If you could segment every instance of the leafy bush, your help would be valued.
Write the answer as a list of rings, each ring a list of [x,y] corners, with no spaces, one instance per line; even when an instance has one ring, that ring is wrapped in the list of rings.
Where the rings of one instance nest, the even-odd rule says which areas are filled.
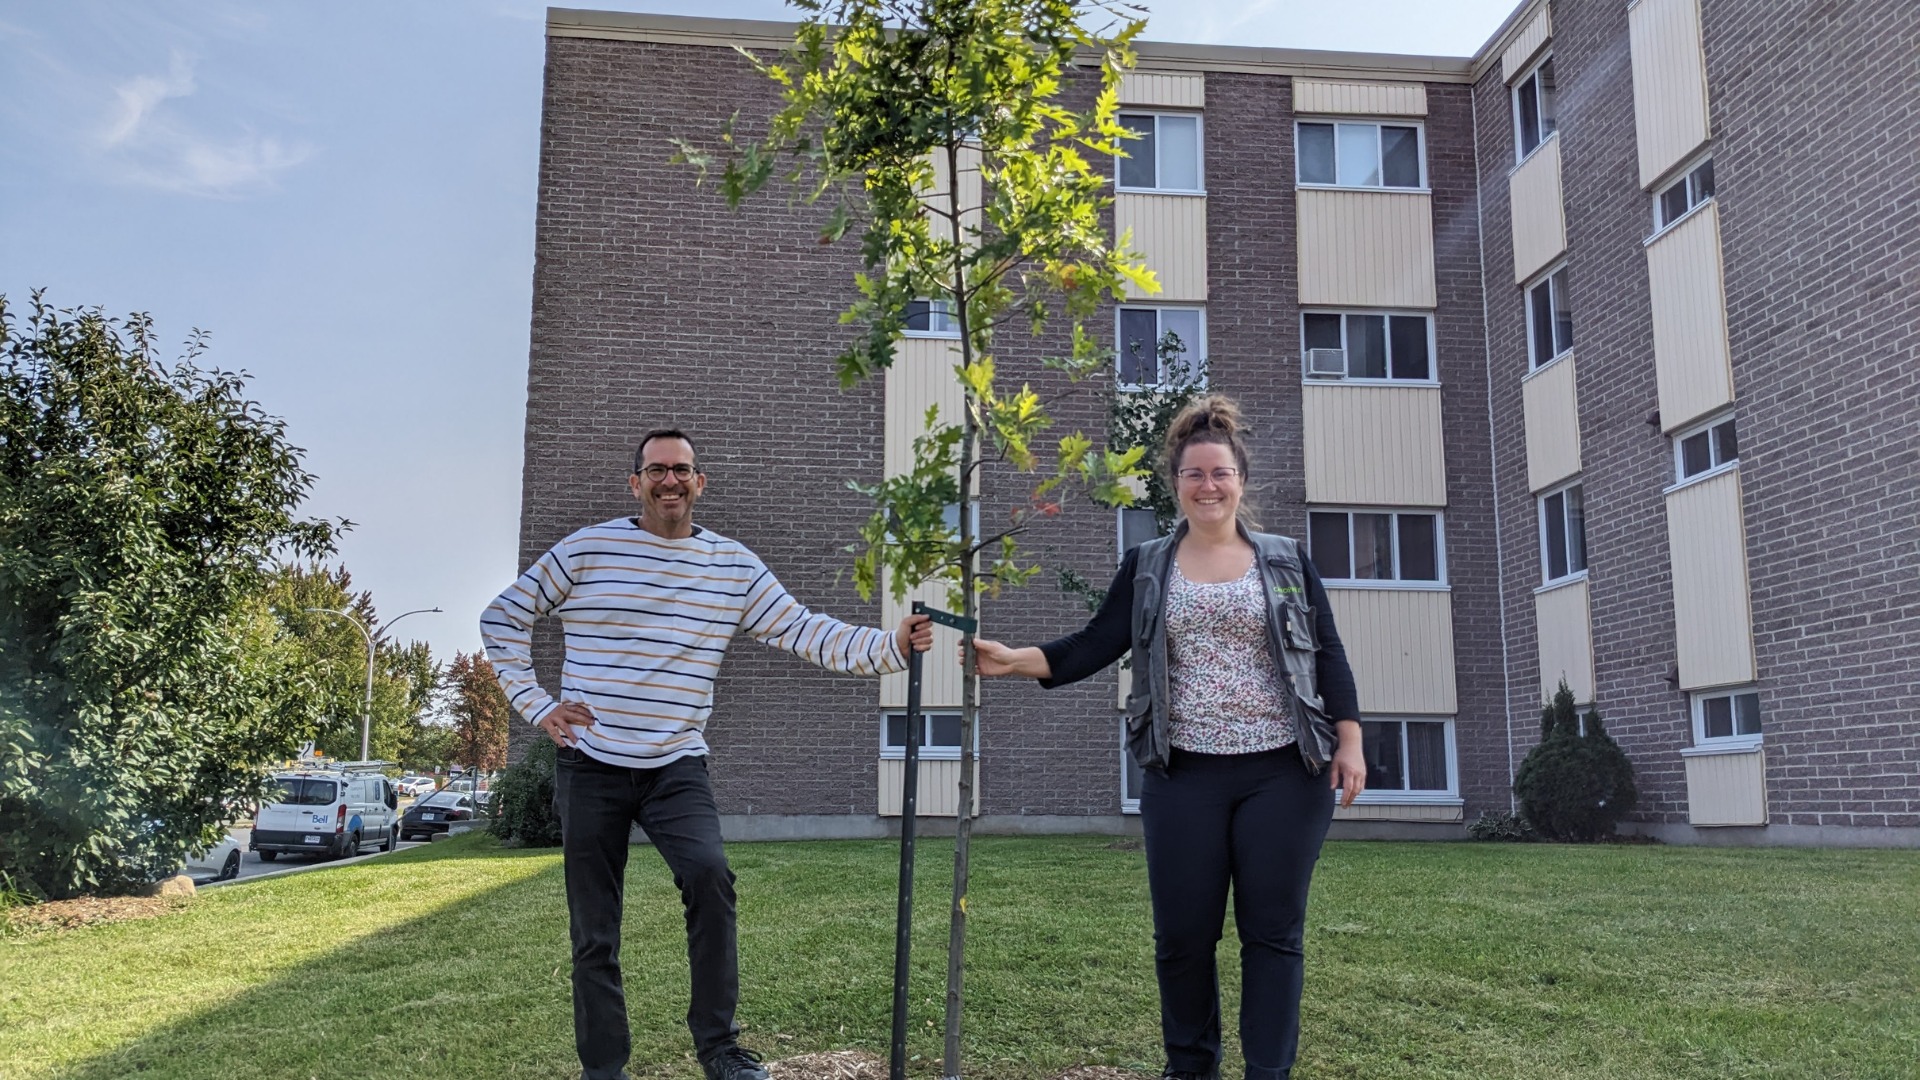
[[[1539,837],[1524,817],[1518,813],[1486,811],[1467,827],[1469,835],[1473,840],[1504,842],[1522,842],[1535,840]]]
[[[295,517],[312,481],[280,423],[247,397],[243,375],[197,367],[200,339],[173,365],[155,356],[150,319],[51,309],[35,294],[29,315],[17,322],[0,296],[0,861],[15,892],[38,899],[133,891],[177,866],[188,849],[223,834],[227,803],[259,792],[265,763],[288,756],[318,725],[310,674],[285,639],[263,595],[269,568],[277,555],[316,559],[332,551],[335,525]]]
[[[1525,818],[1545,839],[1592,842],[1613,836],[1616,826],[1638,803],[1633,766],[1614,740],[1605,733],[1598,709],[1592,708],[1577,721],[1572,693],[1563,679],[1552,700],[1542,710],[1542,740],[1527,756],[1516,775],[1515,788]]]
[[[543,736],[532,742],[523,759],[506,769],[494,791],[491,808],[493,819],[488,831],[503,840],[517,840],[527,846],[558,846],[561,842],[560,821],[554,809],[556,746]]]

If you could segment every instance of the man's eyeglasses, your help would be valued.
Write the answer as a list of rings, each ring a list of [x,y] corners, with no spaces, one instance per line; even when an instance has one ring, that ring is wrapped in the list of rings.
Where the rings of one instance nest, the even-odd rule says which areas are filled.
[[[639,473],[652,483],[658,483],[664,480],[670,475],[676,480],[683,482],[689,481],[700,471],[696,466],[685,463],[679,463],[670,466],[656,463],[647,465],[640,469]]]
[[[1179,481],[1190,484],[1199,484],[1210,476],[1215,484],[1224,484],[1240,475],[1240,469],[1229,467],[1220,467],[1209,472],[1196,468],[1180,469],[1175,475]]]

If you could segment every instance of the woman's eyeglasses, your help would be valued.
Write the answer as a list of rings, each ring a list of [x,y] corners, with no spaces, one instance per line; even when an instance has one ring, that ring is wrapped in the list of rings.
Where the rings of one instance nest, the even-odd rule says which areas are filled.
[[[1240,475],[1240,469],[1228,467],[1215,468],[1210,472],[1196,468],[1182,469],[1175,473],[1176,478],[1183,483],[1198,484],[1210,477],[1215,484],[1224,484]]]

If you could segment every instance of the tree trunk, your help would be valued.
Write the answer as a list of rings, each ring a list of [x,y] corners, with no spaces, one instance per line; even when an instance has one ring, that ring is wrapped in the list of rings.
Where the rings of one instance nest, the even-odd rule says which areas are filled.
[[[970,847],[976,765],[974,750],[978,708],[975,652],[969,635],[963,650],[962,714],[959,786],[944,1025],[943,1077],[960,1077],[960,1042],[964,954]],[[959,473],[962,615],[977,620],[979,608],[976,586],[977,558],[972,549],[977,542],[972,509],[979,496],[974,488],[975,462],[979,452],[980,430],[971,402],[963,411],[963,435]],[[974,358],[965,289],[964,262],[958,246],[964,242],[960,205],[959,146],[949,141],[947,148],[950,225],[956,246],[953,298],[959,324],[963,367],[970,365]]]

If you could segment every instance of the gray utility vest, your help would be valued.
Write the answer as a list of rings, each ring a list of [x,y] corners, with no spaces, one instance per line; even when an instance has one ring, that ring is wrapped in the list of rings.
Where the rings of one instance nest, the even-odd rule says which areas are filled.
[[[1266,603],[1270,651],[1291,694],[1299,751],[1309,772],[1316,775],[1329,763],[1336,743],[1336,734],[1317,689],[1317,615],[1309,603],[1298,541],[1285,536],[1249,531],[1240,525],[1240,534],[1254,546]],[[1164,770],[1170,754],[1170,696],[1165,618],[1166,598],[1176,547],[1188,530],[1183,520],[1173,534],[1147,542],[1139,546],[1133,586],[1131,654],[1133,679],[1127,707],[1127,743],[1132,754],[1143,768]]]

